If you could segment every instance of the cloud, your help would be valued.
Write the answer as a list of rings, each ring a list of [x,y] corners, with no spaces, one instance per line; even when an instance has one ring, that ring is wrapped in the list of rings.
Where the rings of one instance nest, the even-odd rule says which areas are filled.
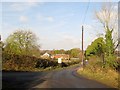
[[[114,5],[113,8],[114,10],[118,10],[118,3]]]
[[[54,18],[49,16],[50,17],[46,17],[46,20],[50,22],[53,22],[54,20]]]
[[[48,36],[47,37],[45,36],[40,36],[41,48],[42,49],[69,49],[77,47],[79,48],[80,42],[80,41],[77,37],[71,36],[67,34],[66,35],[60,36],[59,36],[55,38],[51,36],[52,37]]]
[[[20,3],[16,2],[18,3],[13,2],[10,6],[10,9],[11,7],[13,11],[22,11],[27,10],[38,5],[38,4],[39,3],[30,1],[28,2],[18,2]]]
[[[28,17],[24,16],[20,16],[20,20],[19,18],[20,22],[25,23],[28,21]]]
[[[50,16],[44,16],[39,14],[36,16],[38,20],[43,21],[53,22],[54,21],[54,17]]]
[[[89,0],[36,0],[34,1],[41,2],[89,2]],[[90,0],[90,2],[119,2],[119,0]],[[30,0],[1,0],[1,2],[25,2]],[[35,0],[31,0],[33,1]]]
[[[57,49],[66,49],[77,48],[75,47],[79,48],[80,44],[80,42],[79,38],[72,36],[68,35],[64,35],[59,39],[61,40],[56,41],[53,46],[55,46],[52,48]]]
[[[1,37],[2,41],[5,41],[8,36],[18,29],[17,27],[12,25],[8,23],[2,23],[2,36],[1,34],[2,38]]]
[[[63,37],[63,41],[66,42],[67,41],[75,43],[74,44],[79,42],[80,41],[76,38],[72,36],[68,35],[64,35]]]
[[[46,38],[41,38],[41,44],[42,44],[41,48],[44,49],[67,49],[76,48],[80,48],[81,50],[82,44],[81,31],[79,36],[75,34],[72,34],[66,31],[62,32],[59,30],[60,31],[55,32],[57,31],[54,32],[55,35],[53,36],[49,35],[49,34],[45,36],[44,37]],[[84,50],[86,49],[88,45],[90,45],[92,41],[94,41],[97,37],[97,33],[95,33],[94,29],[95,28],[91,26],[93,25],[89,25],[88,24],[84,25]],[[52,30],[54,30],[53,28]],[[77,34],[77,31],[76,32]]]

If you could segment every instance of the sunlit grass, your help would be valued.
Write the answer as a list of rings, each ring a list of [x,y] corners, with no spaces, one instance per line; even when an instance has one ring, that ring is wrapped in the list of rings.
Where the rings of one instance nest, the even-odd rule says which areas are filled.
[[[107,85],[114,88],[118,88],[118,85],[120,82],[118,82],[119,78],[119,72],[111,68],[103,68],[99,66],[101,65],[97,64],[96,63],[99,58],[95,58],[94,56],[94,60],[92,57],[92,62],[88,63],[90,64],[86,66],[83,70],[81,69],[80,68],[77,72],[81,75],[87,77],[87,78],[95,80]]]
[[[77,72],[81,75],[88,77],[89,79],[93,79],[101,82],[112,87],[113,87],[117,88],[118,86],[118,73],[117,72],[113,70],[109,70],[106,72],[105,72],[101,70],[98,72],[94,72],[94,73],[87,69],[82,70],[84,71],[78,70]]]

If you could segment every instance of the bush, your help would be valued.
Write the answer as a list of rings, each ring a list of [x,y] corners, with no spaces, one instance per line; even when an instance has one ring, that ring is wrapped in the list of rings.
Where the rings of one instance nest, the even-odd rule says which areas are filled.
[[[13,71],[34,71],[42,69],[45,69],[50,67],[53,68],[57,68],[57,66],[59,66],[57,61],[55,60],[51,60],[43,59],[31,56],[22,55],[10,54],[5,52],[4,51],[2,55],[3,59],[2,57],[3,61],[2,64],[3,66],[2,70]],[[66,67],[71,65],[76,64],[80,62],[79,60],[73,60],[75,61],[68,62],[64,62],[60,65],[63,67]]]
[[[51,61],[46,59],[40,59],[37,61],[36,68],[44,68],[44,69],[48,67],[54,67],[58,65],[59,64],[55,61]]]
[[[32,70],[31,69],[35,68],[36,64],[37,58],[28,56],[20,55],[11,54],[3,53],[3,63],[2,61],[3,66],[3,70],[8,70],[17,71],[21,70],[20,71]]]
[[[49,67],[53,66],[51,67],[57,66],[57,62],[44,59],[42,59],[34,57],[23,55],[17,55],[13,54],[3,53],[2,56],[3,56],[3,60],[2,64],[3,66],[3,70],[7,70],[18,71],[32,71],[30,70],[34,71],[34,69],[39,68],[45,68]]]
[[[86,76],[91,79],[94,79],[103,83],[111,86],[117,88],[118,86],[118,82],[119,84],[118,79],[119,81],[118,76],[118,72],[114,69],[110,67],[105,68],[107,67],[103,68],[102,66],[103,64],[100,58],[96,56],[94,56],[89,59],[89,63],[90,64],[86,65],[86,68],[85,66],[83,70],[79,69],[78,72],[79,73],[85,76]]]

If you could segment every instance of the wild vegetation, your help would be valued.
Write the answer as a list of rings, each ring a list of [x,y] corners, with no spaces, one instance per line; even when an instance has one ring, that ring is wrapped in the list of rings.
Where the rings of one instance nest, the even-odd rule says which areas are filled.
[[[118,83],[120,82],[118,78],[119,68],[120,63],[118,59],[117,60],[116,50],[120,42],[118,38],[116,43],[112,34],[114,30],[116,30],[115,26],[117,19],[117,13],[116,15],[113,9],[113,6],[109,4],[110,5],[103,5],[103,8],[102,6],[101,11],[97,11],[96,13],[97,21],[98,19],[103,26],[105,33],[106,34],[102,37],[99,37],[92,42],[91,45],[88,46],[85,52],[85,59],[89,60],[88,61],[88,64],[84,67],[83,71],[79,70],[78,69],[78,73],[83,74],[83,75],[88,77],[99,81],[112,87],[118,88]]]
[[[23,30],[18,30],[16,31],[12,34],[8,36],[5,42],[4,52],[6,52],[10,54],[25,55],[34,56],[38,56],[41,54],[38,53],[39,51],[40,46],[37,41],[38,39],[36,35],[32,32],[28,30],[29,31]]]
[[[99,22],[103,25],[104,33],[105,33],[104,36],[99,37],[92,42],[87,48],[84,55],[85,56],[84,60],[88,59],[88,63],[85,64],[83,71],[79,70],[78,71],[79,73],[89,77],[89,78],[93,78],[98,80],[113,87],[118,87],[118,72],[120,65],[120,61],[117,57],[115,53],[115,52],[117,48],[120,43],[120,39],[116,40],[116,43],[112,35],[114,30],[116,30],[115,26],[116,26],[117,17],[116,14],[113,9],[113,5],[112,7],[110,4],[108,8],[107,5],[104,5],[101,9],[101,11],[97,11],[96,13],[96,17]],[[3,66],[2,70],[13,71],[37,71],[51,67],[52,68],[56,68],[59,66],[57,62],[58,61],[46,59],[41,59],[40,56],[41,55],[45,53],[46,51],[43,51],[43,53],[40,49],[40,46],[37,41],[38,39],[36,35],[32,32],[28,30],[17,30],[17,31],[13,33],[9,36],[8,37],[5,42],[1,42],[0,40],[0,46],[2,49],[2,64]],[[70,50],[66,50],[66,51],[62,49],[60,50],[55,50],[47,51],[48,52],[51,54],[69,54],[70,56],[70,58],[81,58],[81,52],[79,48],[74,48]],[[60,65],[63,67],[65,67],[79,63],[80,62],[79,60],[77,61],[65,62]]]
[[[38,39],[34,33],[28,30],[29,31],[23,30],[17,30],[17,31],[10,35],[6,40],[6,42],[1,42],[0,45],[2,49],[2,68],[3,66],[2,70],[5,71],[38,71],[43,70],[50,67],[54,69],[60,67],[58,66],[62,67],[66,67],[71,65],[76,64],[80,62],[79,60],[75,61],[67,62],[63,62],[60,66],[57,61],[58,60],[51,60],[50,58],[46,59],[43,59],[39,56],[43,54],[42,53],[40,49],[40,46],[37,41]],[[68,52],[64,50],[54,50],[49,52],[51,53],[49,54],[60,54],[58,53],[62,54]],[[79,56],[77,55],[80,53],[77,53],[81,51],[77,49],[75,49],[70,52],[70,53],[74,53],[73,52],[75,53],[70,55],[73,57]]]
[[[107,85],[111,87],[112,88],[118,88],[120,82],[119,79],[119,75],[118,77],[119,73],[117,71],[111,68],[102,68],[102,64],[104,63],[101,62],[101,58],[97,56],[91,56],[91,57],[88,62],[89,62],[88,65],[85,66],[83,70],[79,69],[77,72],[81,75],[90,79],[95,80],[102,83]]]
[[[52,69],[54,69],[60,67],[65,67],[79,63],[81,61],[76,60],[78,61],[67,62],[63,62],[60,66],[56,60],[51,60],[38,58],[36,57],[23,55],[19,55],[13,54],[4,53],[2,54],[3,56],[2,61],[3,59],[2,65],[3,63],[2,70],[5,71],[40,71],[50,67]]]
[[[49,67],[54,67],[58,65],[59,64],[55,61],[52,61],[44,59],[38,58],[32,56],[20,55],[11,54],[3,53],[3,70],[6,71],[37,71],[35,70],[39,71],[40,68],[44,68],[42,69]]]

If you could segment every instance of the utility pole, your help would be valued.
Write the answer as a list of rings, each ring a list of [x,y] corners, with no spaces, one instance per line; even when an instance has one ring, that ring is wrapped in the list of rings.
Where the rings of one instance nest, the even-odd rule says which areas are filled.
[[[84,29],[82,25],[82,67],[84,67],[84,59],[83,61],[84,57],[83,46],[83,33]]]

